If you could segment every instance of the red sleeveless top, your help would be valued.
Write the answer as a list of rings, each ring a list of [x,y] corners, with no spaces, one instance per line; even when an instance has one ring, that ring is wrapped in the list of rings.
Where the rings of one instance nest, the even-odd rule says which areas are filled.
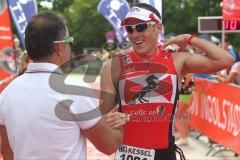
[[[132,51],[120,56],[119,57],[121,68],[121,72],[118,87],[118,92],[120,100],[121,111],[131,115],[131,120],[124,127],[124,144],[137,147],[152,149],[164,149],[168,148],[172,137],[173,120],[176,108],[178,97],[177,75],[171,54],[159,48],[159,50],[150,57],[144,57],[150,60],[149,62],[144,61],[139,55]]]

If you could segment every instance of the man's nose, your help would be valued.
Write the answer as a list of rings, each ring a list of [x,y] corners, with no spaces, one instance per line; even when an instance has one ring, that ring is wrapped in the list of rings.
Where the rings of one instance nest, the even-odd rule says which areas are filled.
[[[132,34],[131,32],[131,34],[133,37],[137,36],[139,34],[134,27]]]

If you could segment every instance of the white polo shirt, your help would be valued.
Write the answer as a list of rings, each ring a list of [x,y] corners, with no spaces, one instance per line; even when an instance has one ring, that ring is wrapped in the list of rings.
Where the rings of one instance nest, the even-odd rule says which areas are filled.
[[[71,95],[64,93],[60,93],[49,86],[49,80],[51,73],[58,67],[54,64],[46,63],[32,63],[28,65],[27,73],[15,79],[11,84],[10,83],[0,96],[0,124],[6,126],[9,142],[14,154],[14,159],[73,159],[86,159],[86,138],[82,135],[81,130],[86,130],[96,125],[100,120],[102,116],[95,117],[87,120],[79,121],[68,121],[60,119],[56,114],[56,106],[60,101],[67,100],[73,101],[70,108],[70,112],[79,113],[84,113],[98,107],[98,103],[97,99],[79,95]],[[52,73],[59,76],[63,76],[60,71]]]

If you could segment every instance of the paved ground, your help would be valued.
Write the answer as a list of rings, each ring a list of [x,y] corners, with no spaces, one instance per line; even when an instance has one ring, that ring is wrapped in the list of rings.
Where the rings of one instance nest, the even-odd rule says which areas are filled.
[[[225,151],[217,153],[214,157],[213,154],[220,149],[219,147],[215,149],[207,156],[206,155],[210,149],[210,145],[209,145],[207,137],[202,136],[198,141],[195,137],[199,134],[193,132],[190,134],[189,141],[190,142],[188,146],[181,146],[181,148],[183,151],[185,155],[187,160],[240,160],[240,157],[234,157],[234,153],[230,151]]]
[[[240,157],[234,157],[234,153],[230,151],[219,152],[219,153],[214,156],[211,155],[214,154],[220,148],[217,148],[217,150],[213,150],[209,156],[206,156],[206,155],[210,148],[208,143],[207,142],[207,138],[205,137],[200,137],[200,139],[199,140],[195,139],[197,133],[191,133],[191,134],[189,138],[189,142],[190,142],[188,146],[182,146],[180,147],[183,151],[187,160],[240,160]],[[111,156],[109,156],[102,154],[96,150],[94,146],[89,142],[88,143],[88,160],[113,160],[113,155]]]

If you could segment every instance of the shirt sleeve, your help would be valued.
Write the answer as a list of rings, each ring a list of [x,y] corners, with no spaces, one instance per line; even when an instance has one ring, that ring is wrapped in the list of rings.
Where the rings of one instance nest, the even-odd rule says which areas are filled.
[[[87,130],[93,127],[99,123],[102,117],[99,106],[99,101],[95,98],[84,96],[77,96],[73,97],[73,102],[71,106],[70,107],[70,113],[74,114],[75,118],[76,121],[82,130]]]

